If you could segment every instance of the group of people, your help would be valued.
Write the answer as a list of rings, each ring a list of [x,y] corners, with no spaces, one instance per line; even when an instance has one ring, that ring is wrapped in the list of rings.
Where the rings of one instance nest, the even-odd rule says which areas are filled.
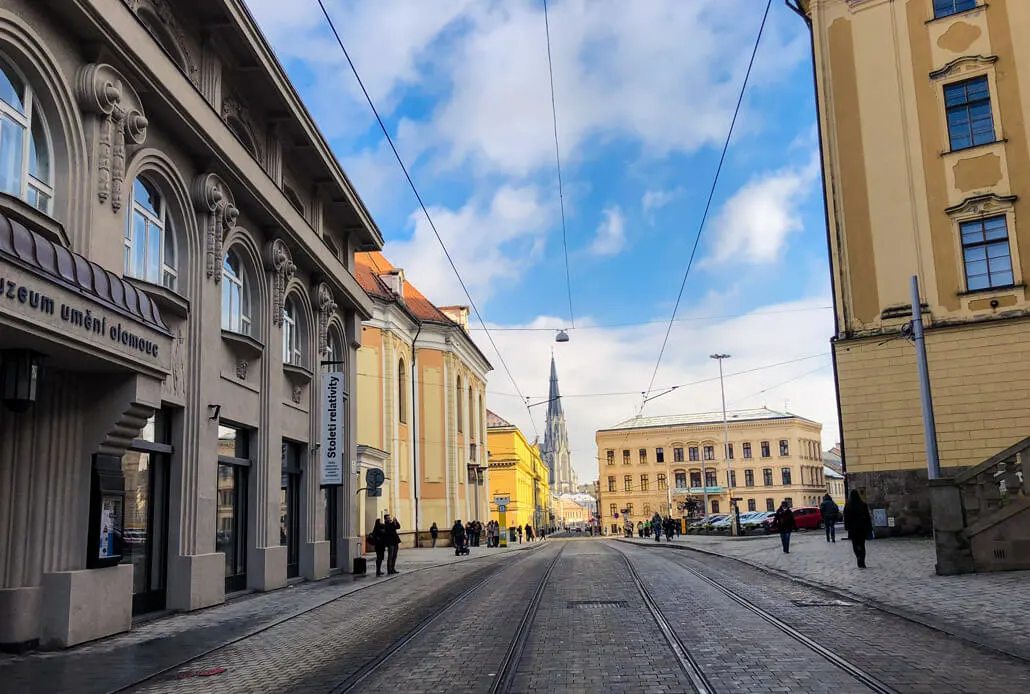
[[[672,537],[680,535],[682,531],[680,522],[670,516],[663,517],[656,512],[649,522],[639,521],[637,525],[637,534],[639,538],[649,538],[653,536],[656,542],[660,542],[663,536],[670,542]],[[630,530],[630,537],[632,537],[632,530]]]
[[[835,527],[839,517],[843,515],[844,525],[859,568],[866,568],[866,542],[873,533],[873,525],[870,510],[857,489],[853,489],[850,493],[842,515],[838,506],[828,494],[824,495],[820,508],[820,512],[826,532],[826,542],[835,543]],[[791,533],[798,529],[789,501],[784,500],[775,514],[775,522],[780,535],[783,553],[789,553]]]

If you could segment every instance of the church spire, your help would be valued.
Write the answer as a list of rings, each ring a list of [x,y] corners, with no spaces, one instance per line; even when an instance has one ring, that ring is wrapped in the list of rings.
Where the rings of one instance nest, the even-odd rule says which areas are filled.
[[[553,353],[551,357],[550,374],[550,381],[548,401],[547,418],[549,422],[554,417],[560,416],[563,412],[560,397],[560,393],[554,356]]]

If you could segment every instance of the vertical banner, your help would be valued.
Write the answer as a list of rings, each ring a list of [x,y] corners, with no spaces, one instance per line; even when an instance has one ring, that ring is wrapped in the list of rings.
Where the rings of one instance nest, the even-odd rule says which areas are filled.
[[[343,387],[344,381],[343,372],[326,372],[321,375],[322,381],[322,433],[320,449],[321,456],[320,475],[320,484],[326,486],[343,484],[345,456],[344,451],[345,442],[344,435],[344,404],[346,397]]]

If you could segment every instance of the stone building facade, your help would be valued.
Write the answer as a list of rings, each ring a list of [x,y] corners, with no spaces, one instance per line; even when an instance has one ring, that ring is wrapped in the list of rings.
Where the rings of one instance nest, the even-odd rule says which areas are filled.
[[[511,501],[506,507],[506,527],[513,527],[529,525],[535,528],[550,525],[552,510],[551,489],[549,485],[549,472],[543,460],[537,442],[530,444],[520,429],[488,409],[487,418],[490,477],[490,520],[500,521],[499,508],[493,501],[497,497],[508,497]]]
[[[347,564],[359,549],[354,509],[355,408],[346,393],[355,381],[355,354],[373,305],[354,277],[354,251],[381,248],[382,236],[240,0],[4,0],[0,10],[0,436],[0,646],[11,649],[66,646],[129,629],[133,614],[157,609],[192,610],[219,603],[236,590],[275,590],[293,577],[318,579]],[[322,485],[320,369],[326,361],[340,380],[340,435],[333,441],[342,476]]]

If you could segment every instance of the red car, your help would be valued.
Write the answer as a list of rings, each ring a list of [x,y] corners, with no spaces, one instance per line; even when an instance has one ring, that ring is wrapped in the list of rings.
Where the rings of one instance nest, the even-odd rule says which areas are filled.
[[[811,529],[818,529],[823,527],[823,523],[819,507],[800,507],[792,509],[798,530]],[[775,516],[771,516],[762,523],[767,533],[778,532]]]

